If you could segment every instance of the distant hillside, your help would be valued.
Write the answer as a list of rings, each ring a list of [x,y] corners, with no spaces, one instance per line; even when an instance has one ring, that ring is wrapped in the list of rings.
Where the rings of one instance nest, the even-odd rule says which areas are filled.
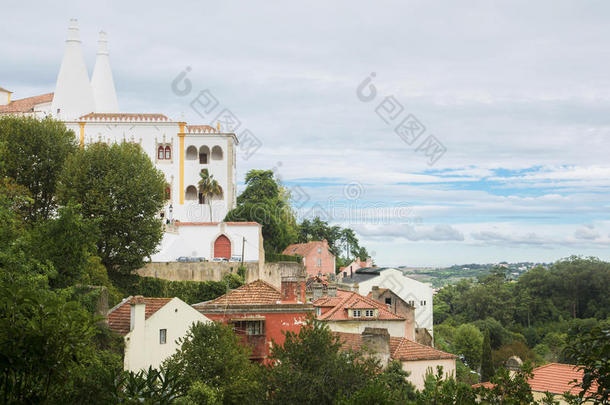
[[[437,288],[454,283],[464,278],[474,278],[488,273],[495,268],[505,268],[508,279],[516,279],[526,271],[538,265],[547,266],[546,263],[523,262],[515,263],[500,262],[500,263],[479,264],[475,263],[458,265],[440,268],[429,268],[402,266],[397,267],[410,277],[428,283]]]

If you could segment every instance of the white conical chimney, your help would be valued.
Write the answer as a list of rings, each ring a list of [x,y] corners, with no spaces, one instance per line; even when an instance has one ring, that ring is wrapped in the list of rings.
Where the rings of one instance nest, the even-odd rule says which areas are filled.
[[[83,115],[94,111],[94,101],[87,69],[84,61],[79,33],[78,23],[76,19],[71,19],[69,25],[64,55],[57,79],[55,91],[52,103],[52,113],[62,120],[67,121],[74,120]]]
[[[97,56],[92,78],[91,84],[93,92],[95,104],[95,111],[100,113],[119,112],[118,103],[112,73],[110,66],[108,49],[106,35],[105,31],[100,31],[99,35]]]

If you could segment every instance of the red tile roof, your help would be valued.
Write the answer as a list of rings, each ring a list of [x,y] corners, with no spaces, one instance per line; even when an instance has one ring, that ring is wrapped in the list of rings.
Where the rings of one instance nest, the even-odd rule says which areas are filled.
[[[403,361],[439,360],[440,359],[453,359],[458,356],[438,350],[431,347],[420,344],[403,337],[390,337],[390,355],[393,359]],[[334,335],[338,336],[340,341],[345,349],[358,350],[362,349],[362,335],[355,333],[333,332]]]
[[[129,297],[121,303],[110,310],[107,316],[107,321],[110,328],[116,332],[122,335],[128,334],[130,330],[131,312],[131,303],[137,300],[142,301],[146,304],[145,309],[145,319],[147,319],[155,313],[173,298],[160,298],[138,297]]]
[[[170,119],[166,116],[162,114],[136,113],[90,113],[80,117],[79,120],[88,121],[148,121],[152,122],[163,121],[170,122]]]
[[[0,106],[0,114],[21,113],[26,113],[33,112],[35,105],[50,102],[53,100],[54,93],[47,93],[45,94],[11,101],[9,104]]]
[[[206,306],[213,306],[224,305],[228,306],[235,305],[274,305],[281,301],[281,292],[273,286],[262,280],[256,280],[256,281],[246,284],[236,289],[213,300],[193,305],[193,307],[199,310],[205,309]]]
[[[582,381],[584,371],[578,370],[577,366],[557,363],[551,363],[546,365],[533,369],[533,378],[528,381],[533,391],[545,392],[547,391],[556,394],[562,394],[568,391],[572,394],[577,394],[582,390],[570,382],[574,380]],[[594,385],[593,391],[597,390],[597,385]]]
[[[214,127],[207,125],[187,125],[186,128],[188,133],[216,133],[217,131]]]
[[[337,297],[324,297],[312,302],[315,307],[333,307],[317,318],[321,320],[343,320],[354,319],[348,317],[348,309],[378,309],[378,316],[375,318],[357,318],[360,320],[374,319],[379,320],[403,320],[405,319],[391,312],[387,306],[372,299],[361,295],[355,292],[342,290],[337,290]]]
[[[320,247],[324,249],[324,241],[310,241],[312,242],[305,243],[293,244],[286,247],[282,253],[286,255],[295,255],[306,256],[312,249]]]
[[[576,395],[582,390],[571,381],[577,380],[579,384],[583,377],[583,371],[578,370],[578,366],[555,363],[551,363],[540,367],[534,368],[532,372],[534,376],[528,382],[532,390],[538,392],[547,392],[560,395],[566,392]],[[481,387],[490,388],[494,388],[495,384],[488,382],[473,385],[474,388]],[[592,384],[591,391],[597,391],[597,384]]]

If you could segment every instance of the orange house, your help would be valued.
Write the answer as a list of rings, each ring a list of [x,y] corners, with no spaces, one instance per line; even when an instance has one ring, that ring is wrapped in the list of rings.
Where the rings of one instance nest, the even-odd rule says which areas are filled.
[[[330,274],[335,274],[335,256],[330,252],[328,243],[325,239],[321,241],[314,241],[306,243],[293,244],[284,249],[283,254],[286,255],[298,255],[303,257],[302,262],[306,269],[308,276],[314,276]]]

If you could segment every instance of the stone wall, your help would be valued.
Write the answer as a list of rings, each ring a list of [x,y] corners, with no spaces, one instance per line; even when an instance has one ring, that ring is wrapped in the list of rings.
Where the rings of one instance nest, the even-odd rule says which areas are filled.
[[[231,273],[236,273],[240,265],[240,262],[198,262],[194,263],[172,262],[152,262],[147,264],[136,273],[144,277],[153,277],[173,281],[221,281],[224,275]],[[261,279],[280,289],[282,276],[305,276],[305,268],[301,263],[291,262],[263,263],[262,267],[257,263],[251,263],[243,263],[246,268],[246,275],[245,279],[246,283]]]
[[[173,281],[221,281],[224,275],[231,273],[236,273],[241,263],[237,262],[195,262],[191,263],[179,262],[150,262],[136,272],[142,277],[153,277]],[[259,263],[244,263],[246,270],[246,274],[253,272],[258,272]]]

